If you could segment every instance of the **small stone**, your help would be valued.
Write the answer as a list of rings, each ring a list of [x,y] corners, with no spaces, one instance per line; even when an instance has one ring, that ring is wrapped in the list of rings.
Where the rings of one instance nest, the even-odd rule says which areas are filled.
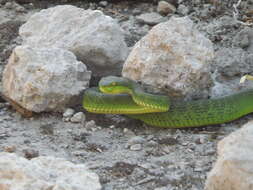
[[[40,130],[42,134],[47,135],[53,135],[54,133],[54,128],[53,123],[45,123],[47,124],[43,124],[40,126]]]
[[[62,121],[67,122],[69,122],[71,118],[68,117],[64,118],[66,117],[62,118]]]
[[[157,12],[163,15],[168,15],[166,14],[174,13],[176,10],[175,6],[165,1],[161,1],[158,3]]]
[[[177,139],[172,137],[166,137],[168,136],[161,138],[158,139],[158,143],[161,144],[170,145],[174,145],[179,143]]]
[[[12,145],[14,146],[8,146],[4,147],[4,151],[7,152],[12,153],[16,151],[16,146]]]
[[[67,108],[63,114],[63,117],[72,117],[73,116],[75,111],[73,109],[69,108]]]
[[[5,5],[5,8],[8,9],[12,9],[13,8],[13,4],[11,2],[7,2]]]
[[[240,32],[236,34],[233,40],[233,44],[236,46],[243,48],[247,48],[250,44],[250,40],[251,42],[250,38],[251,34],[253,37],[253,30],[248,28],[246,28],[240,31]]]
[[[71,117],[71,122],[76,123],[81,123],[85,121],[85,116],[83,112],[79,112],[75,114],[74,114],[72,118]]]
[[[166,21],[166,18],[155,12],[150,12],[152,13],[145,13],[140,15],[136,17],[137,21],[142,24],[155,25],[160,23]]]
[[[114,129],[115,127],[115,125],[113,125],[109,126],[110,129]]]
[[[96,126],[96,124],[94,120],[92,120],[88,121],[85,125],[85,128],[95,128]]]
[[[23,151],[25,158],[30,159],[34,158],[39,156],[39,151],[32,149],[24,149]]]
[[[16,6],[15,8],[16,12],[21,12],[19,13],[25,12],[25,8],[24,7],[19,5],[20,6]]]
[[[152,140],[147,143],[147,147],[156,147],[158,144],[156,141]]]
[[[144,138],[140,136],[136,136],[131,138],[130,138],[128,142],[129,146],[136,144],[142,144],[146,142],[146,138],[145,140]]]
[[[105,7],[109,4],[108,3],[107,1],[100,1],[99,4],[100,6]]]
[[[184,16],[188,14],[189,12],[189,8],[182,4],[180,4],[177,10],[178,13],[184,15]]]
[[[142,149],[142,145],[140,144],[135,144],[131,146],[130,145],[130,150],[135,151],[140,151]]]
[[[137,8],[136,8],[132,10],[132,14],[135,16],[141,14],[141,10]]]

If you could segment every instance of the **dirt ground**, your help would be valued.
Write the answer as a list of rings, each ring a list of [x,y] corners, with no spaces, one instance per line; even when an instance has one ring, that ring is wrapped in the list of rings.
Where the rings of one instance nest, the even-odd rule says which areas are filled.
[[[11,106],[0,98],[0,151],[14,151],[18,154],[29,158],[40,155],[62,157],[77,163],[86,163],[92,171],[98,174],[104,190],[116,189],[121,190],[154,190],[199,190],[203,189],[207,174],[211,169],[216,157],[216,148],[217,142],[253,118],[252,114],[228,124],[189,129],[161,129],[147,126],[137,121],[131,120],[122,116],[112,115],[97,115],[86,113],[81,107],[74,108],[76,112],[83,111],[86,116],[86,122],[80,123],[65,122],[61,113],[49,113],[41,114],[30,119],[23,118],[11,108]],[[74,0],[49,1],[25,0],[0,0],[0,74],[3,69],[13,48],[22,42],[18,36],[18,29],[27,19],[33,13],[45,8],[61,4],[70,4],[87,9],[98,9],[118,20],[125,32],[126,43],[131,47],[150,30],[151,26],[136,22],[136,15],[157,10],[157,1],[144,2],[136,1],[109,1],[105,4],[98,2]],[[233,5],[238,1],[205,0],[194,0],[190,1],[183,0],[179,1],[171,1],[177,8],[182,4],[185,12],[175,12],[178,16],[188,15],[195,23],[201,32],[213,42],[216,52],[225,48],[232,51],[240,39],[236,40],[235,36],[248,26],[233,22]],[[229,85],[245,73],[237,66],[232,68],[228,67],[224,68],[216,62],[212,69],[217,72],[215,80]],[[238,8],[240,12],[238,19],[244,22],[249,22],[252,16],[249,12],[253,10],[253,1],[248,0],[242,2]],[[227,76],[227,72],[239,69],[240,74],[235,73]],[[248,50],[241,48],[244,53],[251,55]],[[252,65],[247,72],[252,72],[253,62],[249,61]]]

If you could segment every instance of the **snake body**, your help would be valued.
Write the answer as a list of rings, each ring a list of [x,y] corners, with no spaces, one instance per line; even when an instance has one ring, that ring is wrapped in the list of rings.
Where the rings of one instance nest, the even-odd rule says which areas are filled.
[[[194,127],[225,123],[237,119],[249,113],[253,112],[253,90],[249,90],[241,92],[235,94],[214,99],[209,99],[190,101],[181,101],[171,102],[167,96],[155,95],[145,93],[138,84],[131,80],[119,77],[105,77],[100,81],[99,88],[91,88],[85,91],[83,101],[83,106],[88,112],[107,114],[125,114],[132,118],[140,120],[149,125],[167,128],[175,128]]]

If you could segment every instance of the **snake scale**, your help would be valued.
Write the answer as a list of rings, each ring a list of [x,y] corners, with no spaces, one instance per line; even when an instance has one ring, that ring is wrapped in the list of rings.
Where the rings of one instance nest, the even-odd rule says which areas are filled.
[[[210,99],[187,101],[181,101],[171,102],[169,97],[161,95],[155,95],[144,92],[139,84],[129,79],[121,77],[108,76],[101,79],[99,83],[99,88],[90,88],[85,91],[83,99],[83,107],[89,112],[105,114],[124,114],[132,118],[140,120],[149,125],[154,126],[168,128],[177,128],[194,127],[225,123],[237,119],[249,113],[253,112],[253,90],[247,90],[235,94],[214,99]]]

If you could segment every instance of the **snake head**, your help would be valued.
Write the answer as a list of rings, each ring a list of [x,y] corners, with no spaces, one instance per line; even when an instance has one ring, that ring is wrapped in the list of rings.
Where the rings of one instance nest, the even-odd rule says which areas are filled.
[[[129,79],[121,77],[111,76],[106,76],[108,77],[103,77],[99,82],[99,88],[101,92],[108,94],[120,94],[125,93],[130,94],[131,92],[131,81]]]

